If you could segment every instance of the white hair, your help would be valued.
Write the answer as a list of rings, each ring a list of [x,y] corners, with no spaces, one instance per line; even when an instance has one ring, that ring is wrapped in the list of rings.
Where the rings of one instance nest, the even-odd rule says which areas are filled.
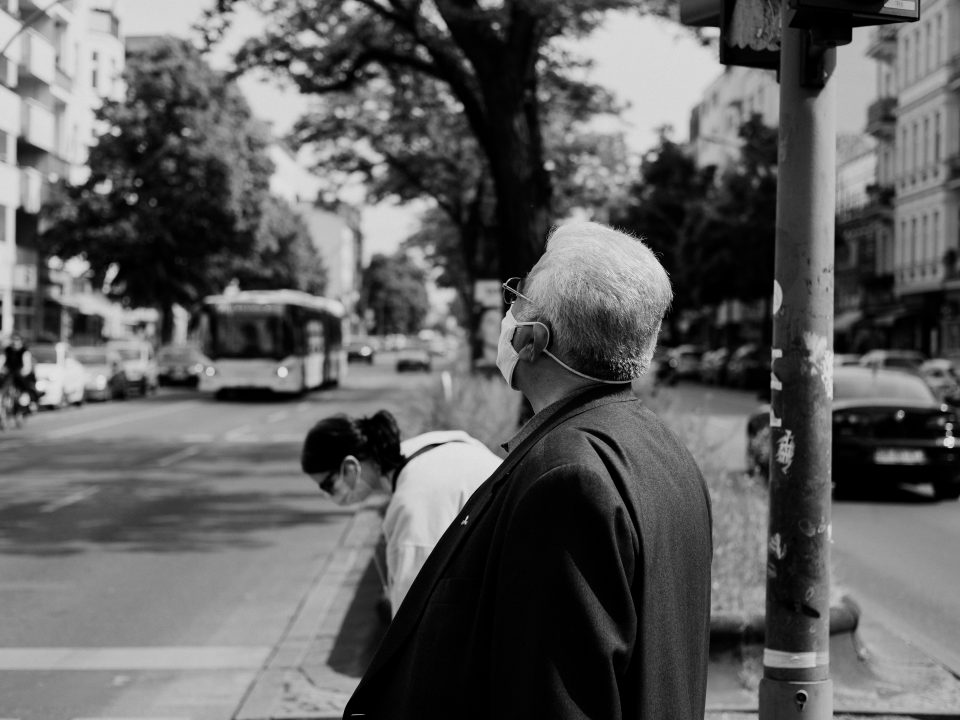
[[[594,222],[573,222],[556,227],[547,241],[546,250],[523,283],[523,292],[532,302],[519,302],[514,311],[519,320],[539,320],[547,324],[551,332],[551,351],[577,370],[601,379],[628,380],[643,374],[649,366],[663,318],[671,303],[673,294],[668,274],[652,251],[641,240],[621,231]]]

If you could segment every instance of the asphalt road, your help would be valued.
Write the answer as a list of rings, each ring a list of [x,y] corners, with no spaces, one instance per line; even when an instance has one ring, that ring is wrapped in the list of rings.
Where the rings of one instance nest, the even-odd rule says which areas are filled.
[[[42,720],[85,718],[179,718],[223,720],[233,716],[257,671],[263,666],[346,527],[348,513],[322,499],[298,466],[299,446],[306,431],[316,419],[331,412],[367,412],[386,406],[403,418],[415,397],[439,384],[437,373],[398,375],[384,363],[372,368],[353,366],[343,386],[291,400],[255,397],[226,402],[204,399],[191,390],[162,389],[157,396],[41,413],[20,430],[0,434],[0,635],[0,717]]]
[[[831,547],[834,589],[849,593],[861,606],[863,612],[872,616],[960,676],[960,501],[935,502],[927,485],[906,486],[870,489],[853,498],[837,499],[832,506],[833,543]],[[665,391],[661,401],[669,411],[695,417],[709,427],[715,439],[716,451],[729,469],[743,469],[745,449],[745,417],[761,404],[752,394],[690,382]]]
[[[39,414],[23,428],[0,436],[0,719],[41,720],[112,718],[226,720],[232,716],[345,529],[348,513],[322,500],[298,468],[299,445],[306,430],[320,416],[335,412],[368,413],[384,406],[394,411],[403,426],[426,392],[439,388],[438,374],[396,374],[386,356],[373,367],[353,365],[343,386],[291,400],[252,397],[223,403],[202,398],[192,391],[163,389],[158,396]],[[849,591],[863,607],[955,670],[960,672],[960,503],[935,503],[925,490],[900,489],[835,503],[833,521],[835,584]],[[672,412],[700,418],[722,462],[731,468],[743,467],[743,420],[758,402],[746,393],[683,383],[662,393],[659,401]]]

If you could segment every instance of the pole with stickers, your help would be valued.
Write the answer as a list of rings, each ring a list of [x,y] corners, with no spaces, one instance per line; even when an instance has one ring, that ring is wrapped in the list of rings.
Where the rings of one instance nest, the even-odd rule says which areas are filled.
[[[759,694],[760,720],[826,720],[834,714],[829,660],[832,404],[835,192],[836,188],[836,47],[851,42],[853,27],[919,20],[921,0],[680,0],[682,23],[720,28],[721,63],[778,70],[780,89],[779,166],[773,295],[773,339],[771,362],[771,458],[763,674]]]

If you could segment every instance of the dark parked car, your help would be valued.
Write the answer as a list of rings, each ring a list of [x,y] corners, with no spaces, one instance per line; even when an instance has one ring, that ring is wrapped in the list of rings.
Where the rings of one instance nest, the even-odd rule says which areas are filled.
[[[375,351],[373,346],[369,341],[363,340],[352,340],[347,345],[347,358],[348,362],[363,362],[372,365],[375,357]]]
[[[727,370],[727,365],[731,354],[729,349],[721,347],[704,353],[701,358],[700,367],[700,377],[703,382],[708,384],[721,385],[726,384]]]
[[[750,343],[739,346],[732,354],[727,364],[727,381],[729,385],[739,388],[757,390],[762,389],[769,384],[770,376],[770,348],[754,343]]]
[[[834,368],[832,415],[832,476],[835,490],[886,482],[919,484],[931,483],[937,499],[960,499],[960,446],[953,435],[957,425],[957,414],[946,405],[942,404],[919,375],[904,370],[843,366]],[[767,476],[771,454],[769,410],[750,416],[747,426],[747,469]]]
[[[423,347],[408,347],[399,351],[396,362],[396,372],[415,371],[420,371],[429,372],[432,367],[432,359],[429,350]]]
[[[158,380],[160,385],[170,385],[179,384],[196,386],[205,368],[210,362],[199,349],[190,345],[168,345],[160,348],[157,354],[158,374]]]

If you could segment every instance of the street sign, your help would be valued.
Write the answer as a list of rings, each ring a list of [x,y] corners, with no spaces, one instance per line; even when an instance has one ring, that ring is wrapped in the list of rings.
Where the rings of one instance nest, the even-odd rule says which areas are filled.
[[[920,0],[788,0],[790,27],[805,28],[831,26],[841,26],[852,27],[918,21],[920,16]]]
[[[721,0],[680,0],[680,22],[684,25],[700,27],[720,27]]]

